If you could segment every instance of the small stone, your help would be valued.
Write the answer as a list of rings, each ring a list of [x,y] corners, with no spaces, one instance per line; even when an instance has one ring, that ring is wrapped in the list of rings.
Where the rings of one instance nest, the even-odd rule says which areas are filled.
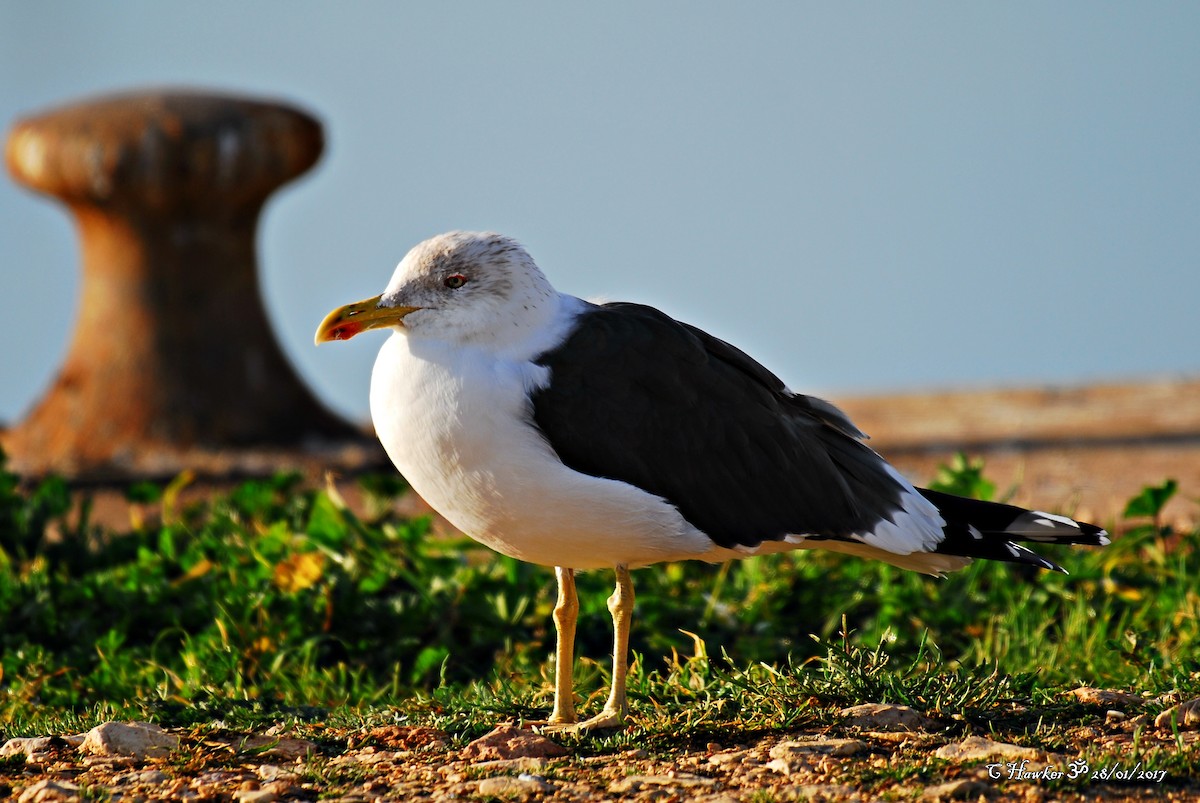
[[[878,747],[885,744],[897,747],[903,746],[917,748],[941,741],[937,735],[925,732],[901,731],[866,731],[862,735],[868,738],[870,743]]]
[[[273,793],[278,798],[287,796],[292,793],[293,784],[283,780],[264,783],[260,791]]]
[[[626,794],[639,791],[644,785],[641,780],[641,776],[631,775],[612,782],[608,788],[608,793],[617,795]]]
[[[928,801],[976,799],[994,794],[992,787],[980,781],[968,779],[959,779],[953,781],[926,788],[919,799]]]
[[[1063,695],[1073,697],[1082,704],[1110,707],[1139,707],[1145,704],[1145,699],[1139,696],[1122,691],[1102,689],[1092,687],[1083,686],[1066,692]]]
[[[740,751],[734,752],[719,752],[713,755],[708,758],[708,763],[719,766],[724,765],[732,765],[741,764],[746,756],[744,752]]]
[[[260,789],[240,792],[235,796],[238,803],[273,803],[279,798],[275,791],[267,789]]]
[[[80,758],[80,764],[89,771],[106,772],[116,772],[121,768],[132,768],[138,766],[141,760],[131,756],[107,756],[85,755]]]
[[[61,780],[46,779],[38,782],[24,790],[17,799],[17,803],[56,803],[60,801],[76,801],[82,799],[79,786],[70,782]]]
[[[672,770],[667,773],[666,778],[670,780],[670,784],[683,786],[689,788],[694,788],[713,787],[719,783],[714,779],[692,773],[682,772],[676,770]]]
[[[399,751],[377,750],[373,748],[364,748],[364,749],[334,757],[331,763],[338,765],[355,764],[374,765],[393,764],[413,755],[413,751]]]
[[[1166,709],[1156,717],[1154,723],[1157,729],[1171,730],[1173,718],[1179,728],[1189,730],[1200,728],[1200,698],[1195,698]]]
[[[834,784],[804,784],[786,788],[790,795],[780,799],[807,801],[811,801],[815,803],[822,803],[826,801],[835,801],[858,800],[857,791],[854,787],[848,785]]]
[[[103,757],[131,757],[139,760],[151,757],[164,757],[179,746],[179,738],[166,732],[156,724],[140,722],[125,723],[115,722],[106,722],[89,731],[79,748],[81,752]]]
[[[939,723],[915,709],[902,705],[867,703],[846,708],[839,711],[839,716],[845,717],[847,726],[883,731],[918,731],[934,729]]]
[[[412,750],[425,748],[432,749],[439,745],[443,747],[449,740],[449,735],[439,729],[423,726],[405,726],[392,725],[373,728],[365,733],[351,738],[349,747],[353,748],[364,741],[371,740],[391,749]]]
[[[542,757],[536,758],[522,757],[511,759],[501,759],[479,762],[472,764],[474,771],[483,771],[535,773],[545,770],[549,760]]]
[[[236,783],[240,783],[247,775],[243,772],[224,770],[216,770],[201,773],[194,779],[199,783],[203,784],[222,785],[226,785]]]
[[[0,746],[0,757],[6,757],[18,754],[24,754],[27,759],[34,759],[53,751],[54,737],[19,737],[10,739]]]
[[[115,783],[128,785],[150,785],[157,786],[165,783],[170,780],[170,776],[160,770],[154,769],[148,770],[132,771],[115,776],[113,780]]]
[[[673,772],[668,775],[632,775],[614,782],[609,786],[608,791],[614,794],[625,794],[648,788],[710,789],[716,786],[718,782],[713,779],[686,773]]]
[[[781,758],[774,758],[766,764],[764,768],[786,776],[803,772],[811,772],[814,766],[808,761],[802,758]]]
[[[835,739],[820,739],[809,741],[785,741],[771,748],[770,753],[771,758],[792,758],[806,753],[842,757],[854,755],[867,750],[867,743],[854,739]]]
[[[474,760],[485,760],[508,759],[527,757],[557,757],[566,755],[567,751],[560,745],[541,735],[509,725],[501,725],[491,732],[467,745],[462,752],[463,758]]]
[[[531,775],[523,774],[519,776],[497,776],[481,780],[478,785],[478,794],[485,796],[526,799],[535,796],[540,796],[554,791],[555,787],[543,779]]]
[[[1125,721],[1128,717],[1128,715],[1118,710],[1108,710],[1106,713],[1106,724],[1113,724]]]
[[[317,752],[316,744],[306,739],[284,736],[280,736],[269,733],[250,735],[241,746],[242,751],[253,752],[260,756],[291,761],[308,757]]]
[[[294,781],[300,776],[295,772],[273,764],[265,764],[257,767],[256,772],[259,778],[264,781]]]
[[[968,761],[997,758],[1004,759],[1038,759],[1041,755],[1040,751],[1011,744],[998,742],[972,735],[960,742],[947,744],[937,750],[934,755],[938,758],[957,761]]]

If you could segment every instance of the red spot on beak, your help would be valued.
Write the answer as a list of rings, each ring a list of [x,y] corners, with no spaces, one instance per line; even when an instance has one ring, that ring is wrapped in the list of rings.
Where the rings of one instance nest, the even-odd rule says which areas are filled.
[[[347,322],[337,326],[333,333],[334,340],[349,340],[364,330],[360,325],[354,322]]]

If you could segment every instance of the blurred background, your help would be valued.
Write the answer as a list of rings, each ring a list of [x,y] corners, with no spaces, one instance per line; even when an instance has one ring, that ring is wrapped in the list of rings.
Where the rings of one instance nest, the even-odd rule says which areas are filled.
[[[457,228],[499,230],[523,241],[560,291],[650,303],[743,347],[800,390],[828,395],[923,388],[1065,383],[1200,371],[1200,264],[1200,6],[1189,3],[914,3],[864,6],[806,3],[349,3],[0,3],[0,8],[0,113],[4,122],[87,95],[150,86],[179,86],[279,97],[314,112],[326,125],[327,150],[316,170],[273,197],[260,232],[260,274],[269,315],[288,357],[327,404],[357,421],[367,418],[367,384],[379,337],[315,350],[311,334],[329,308],[380,292],[405,250],[434,233]],[[43,391],[62,361],[77,310],[79,272],[76,233],[63,209],[4,180],[0,182],[0,311],[10,335],[0,363],[0,421],[17,421]]]

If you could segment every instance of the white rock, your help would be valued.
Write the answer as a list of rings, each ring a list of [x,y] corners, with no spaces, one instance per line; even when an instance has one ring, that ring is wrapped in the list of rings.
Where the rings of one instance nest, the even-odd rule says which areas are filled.
[[[1173,717],[1180,729],[1195,729],[1200,728],[1200,698],[1195,698],[1165,710],[1155,718],[1155,727],[1159,729],[1171,729]]]
[[[509,776],[497,776],[484,779],[479,782],[478,791],[481,796],[487,796],[503,798],[521,798],[540,797],[554,791],[555,787],[544,780],[533,776],[523,774],[519,777]]]
[[[170,780],[170,776],[159,770],[152,769],[148,770],[142,770],[132,771],[116,775],[113,779],[114,783],[136,785],[157,785],[165,783]]]
[[[501,725],[491,732],[467,745],[462,752],[462,758],[477,761],[522,758],[556,757],[566,755],[567,751],[560,745],[541,735],[509,725]]]
[[[862,800],[853,786],[840,784],[803,784],[780,789],[781,795],[779,799],[805,801],[852,801]]]
[[[835,738],[806,741],[785,741],[771,748],[769,755],[773,758],[791,759],[806,754],[816,754],[837,757],[851,756],[866,750],[867,746],[865,742],[854,739],[839,739]]]
[[[786,776],[798,773],[813,771],[813,764],[802,758],[775,758],[768,762],[764,768]]]
[[[944,745],[935,752],[936,757],[949,760],[966,761],[994,758],[1005,759],[1038,759],[1042,754],[1039,750],[993,741],[979,736],[971,736],[960,742]]]
[[[1083,686],[1066,692],[1063,695],[1074,697],[1077,701],[1086,705],[1094,705],[1112,708],[1127,707],[1140,707],[1144,705],[1146,700],[1140,696],[1117,690],[1111,690]]]
[[[82,799],[79,786],[68,781],[47,779],[38,782],[24,790],[17,799],[17,803],[57,803],[61,801],[76,801]]]
[[[90,730],[79,748],[81,752],[104,757],[124,756],[139,759],[150,757],[164,757],[179,746],[179,738],[166,732],[160,727],[152,723],[136,722],[129,723],[107,722]]]
[[[935,786],[926,788],[919,799],[937,801],[951,799],[964,799],[977,800],[982,797],[986,797],[993,793],[993,789],[987,784],[976,780],[966,779],[959,779]]]
[[[528,757],[509,759],[499,759],[477,762],[471,766],[476,773],[488,771],[530,773],[536,773],[544,771],[549,763],[548,759],[541,757],[534,758]]]
[[[53,737],[19,737],[10,739],[0,746],[0,757],[6,757],[18,754],[23,754],[30,759],[50,752],[53,748]]]
[[[274,803],[278,798],[277,793],[272,790],[261,789],[259,790],[250,790],[238,792],[236,796],[237,803]]]
[[[254,752],[261,756],[291,761],[312,755],[317,749],[315,743],[306,739],[277,735],[269,731],[264,734],[257,734],[249,736],[242,745],[242,750]]]
[[[673,772],[668,775],[631,775],[613,782],[607,790],[613,794],[625,794],[638,791],[645,788],[656,788],[663,789],[676,788],[694,790],[716,787],[718,783],[716,780],[688,773]]]
[[[294,781],[299,777],[298,773],[273,764],[264,764],[256,767],[256,773],[261,780],[266,781]]]
[[[873,703],[867,703],[842,709],[838,715],[847,719],[845,725],[881,731],[919,731],[937,728],[937,722],[909,706]]]

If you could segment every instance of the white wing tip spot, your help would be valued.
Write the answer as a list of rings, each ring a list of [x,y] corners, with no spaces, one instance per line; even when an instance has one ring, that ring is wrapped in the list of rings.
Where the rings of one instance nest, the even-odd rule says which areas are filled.
[[[1057,525],[1064,525],[1075,528],[1079,528],[1078,523],[1074,520],[1065,516],[1038,511],[1032,511],[1033,521],[1034,523],[1051,528]]]

